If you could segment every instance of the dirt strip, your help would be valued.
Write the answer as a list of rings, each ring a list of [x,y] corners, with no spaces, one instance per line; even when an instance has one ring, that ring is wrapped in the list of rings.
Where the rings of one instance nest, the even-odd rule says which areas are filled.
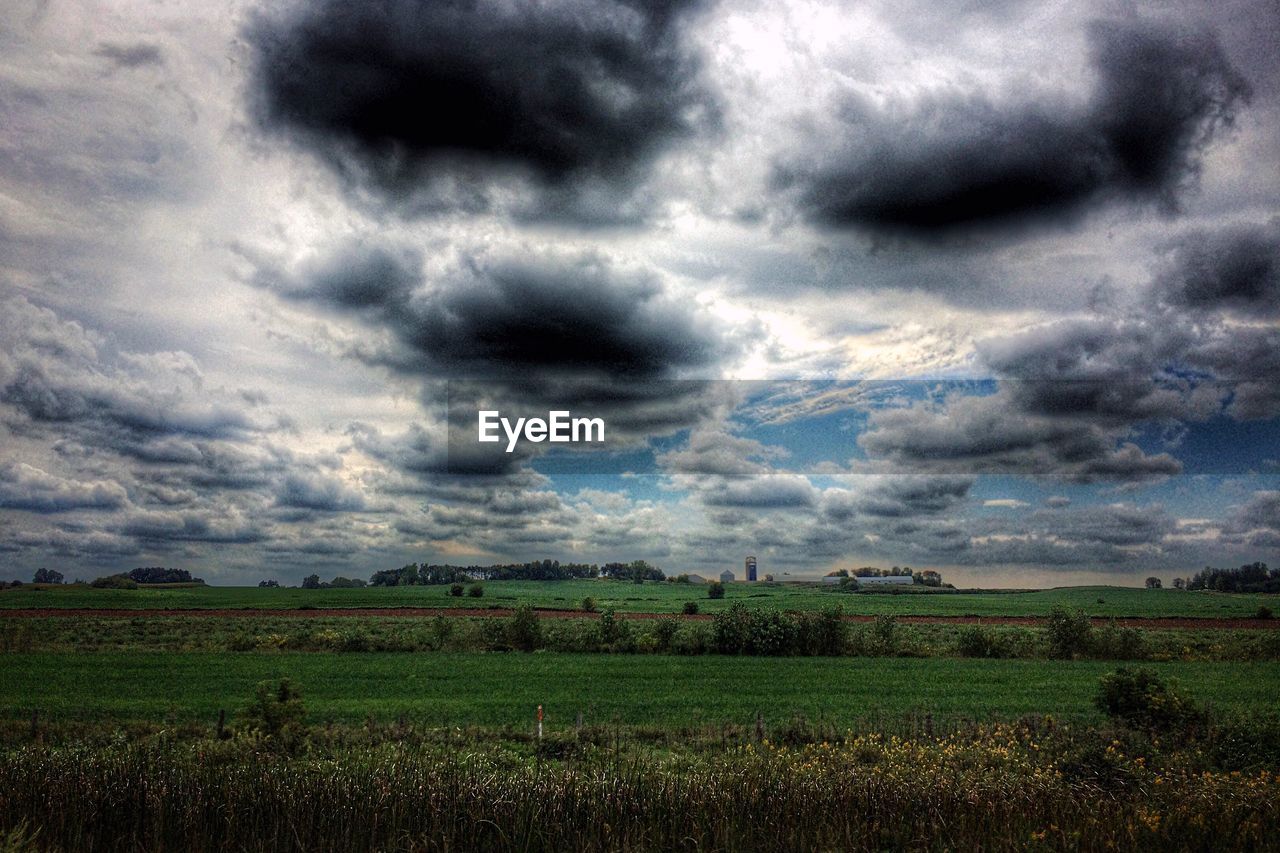
[[[0,618],[87,617],[102,618],[217,617],[266,618],[275,617],[298,618],[373,617],[417,618],[438,616],[461,617],[510,617],[514,610],[507,608],[344,608],[278,609],[265,608],[181,609],[52,608],[0,609]],[[1193,617],[1115,617],[1115,623],[1122,626],[1159,629],[1280,629],[1279,619]],[[902,615],[897,618],[903,624],[968,624],[1033,626],[1043,624],[1044,616],[996,616]],[[664,613],[628,613],[615,614],[622,618],[643,620],[672,617],[689,620],[705,620],[713,618],[712,614],[687,615]],[[545,618],[598,618],[600,614],[581,611],[535,608],[539,616]],[[869,615],[845,615],[845,621],[862,623],[871,622],[877,617]],[[1105,625],[1113,620],[1109,617],[1092,617],[1093,624]]]

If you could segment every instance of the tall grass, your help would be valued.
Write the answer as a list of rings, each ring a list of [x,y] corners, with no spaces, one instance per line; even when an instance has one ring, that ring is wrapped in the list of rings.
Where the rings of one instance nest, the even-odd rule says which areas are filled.
[[[776,851],[902,849],[1279,849],[1280,786],[1271,772],[1228,773],[1173,766],[1150,768],[1141,755],[1127,755],[1119,741],[1110,746],[1104,767],[1125,772],[1090,775],[1060,757],[1046,757],[1028,736],[997,727],[979,735],[910,741],[867,735],[840,745],[816,744],[796,748],[755,745],[713,756],[616,755],[585,762],[529,762],[495,750],[448,754],[391,746],[296,759],[250,751],[237,744],[114,747],[103,749],[29,747],[0,753],[0,830],[27,822],[48,848],[88,850],[529,850],[715,850]]]

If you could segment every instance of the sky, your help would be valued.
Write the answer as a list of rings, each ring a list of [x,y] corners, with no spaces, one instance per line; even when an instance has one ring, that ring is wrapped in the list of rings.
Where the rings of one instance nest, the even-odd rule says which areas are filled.
[[[669,572],[716,573],[757,555],[761,572],[798,579],[865,565],[934,568],[959,585],[1042,586],[1188,575],[1204,566],[1280,561],[1280,101],[1279,8],[1274,2],[836,2],[725,0],[492,0],[194,4],[9,0],[0,9],[0,577],[27,579],[40,566],[83,579],[151,564],[184,568],[214,584],[362,575],[411,562],[486,564],[545,559],[593,563],[645,559]],[[606,422],[603,444],[502,449],[472,441],[477,409],[527,415],[562,409]]]

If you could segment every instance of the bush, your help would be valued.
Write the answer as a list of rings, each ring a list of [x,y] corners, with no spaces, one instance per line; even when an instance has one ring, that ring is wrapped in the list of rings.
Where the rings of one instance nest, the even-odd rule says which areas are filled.
[[[658,649],[664,652],[669,651],[678,629],[678,622],[673,618],[665,618],[658,621],[655,627],[654,635],[657,642]]]
[[[519,606],[507,624],[507,640],[513,648],[527,652],[533,651],[542,646],[543,638],[540,621],[532,609],[526,605]]]
[[[723,599],[725,594],[724,584],[719,581],[713,581],[708,586],[708,597],[711,599]]]
[[[1056,606],[1050,611],[1045,623],[1045,633],[1051,655],[1060,658],[1071,658],[1078,654],[1083,654],[1089,649],[1092,633],[1092,627],[1088,616],[1080,610],[1069,610],[1061,606]]]
[[[695,601],[687,601],[683,603],[682,612],[685,615],[697,615],[699,612],[699,604]]]
[[[123,574],[117,574],[96,578],[91,585],[94,588],[105,589],[138,589],[138,583]]]
[[[477,583],[471,585],[468,589],[468,595],[473,598],[479,598],[483,597],[484,593],[483,585]]]
[[[1002,645],[996,635],[990,629],[977,625],[970,625],[961,629],[957,642],[957,650],[961,656],[977,658],[997,658],[1002,656]]]
[[[1095,656],[1102,659],[1125,660],[1138,660],[1146,657],[1146,644],[1144,635],[1139,629],[1131,627],[1118,627],[1113,619],[1108,625],[1093,632],[1092,647]]]
[[[453,597],[462,597],[464,593],[464,585],[460,583],[453,583],[450,587],[450,595]]]
[[[1264,605],[1260,605],[1255,614],[1255,618],[1263,620],[1268,620],[1273,618],[1273,613],[1271,609]]]
[[[600,645],[607,651],[625,651],[631,647],[631,626],[625,622],[618,619],[612,609],[605,609],[602,614],[598,624]]]
[[[715,615],[713,623],[713,646],[719,654],[740,654],[746,651],[751,631],[750,614],[742,603],[735,603],[725,610]]]
[[[1153,730],[1160,728],[1181,727],[1201,721],[1204,713],[1173,683],[1167,683],[1152,671],[1144,668],[1130,669],[1122,667],[1100,678],[1099,690],[1094,705],[1114,719],[1132,727]]]
[[[838,606],[824,608],[818,613],[810,613],[800,616],[796,623],[795,654],[837,656],[844,653],[848,635],[848,625],[844,622],[842,607]]]
[[[588,596],[583,598],[580,604],[580,609],[585,612],[592,613],[596,611],[597,607],[597,603],[593,597]]]
[[[285,752],[295,752],[304,744],[307,733],[305,722],[306,713],[299,688],[288,678],[284,678],[276,685],[269,681],[260,682],[257,686],[254,699],[243,713],[242,729],[245,734],[258,738],[270,746]]]
[[[872,630],[872,636],[876,646],[881,653],[892,653],[896,647],[896,634],[897,620],[895,616],[882,614],[876,617]]]

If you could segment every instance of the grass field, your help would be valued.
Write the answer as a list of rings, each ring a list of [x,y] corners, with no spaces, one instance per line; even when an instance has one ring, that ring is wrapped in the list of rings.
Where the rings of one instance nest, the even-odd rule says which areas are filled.
[[[207,586],[128,590],[96,589],[75,585],[48,588],[22,587],[0,592],[0,610],[27,608],[91,608],[184,609],[410,607],[511,607],[522,604],[545,608],[576,609],[584,598],[593,597],[599,609],[612,608],[620,612],[677,612],[685,601],[695,600],[703,612],[714,613],[738,601],[751,606],[810,611],[839,602],[847,613],[872,615],[1043,616],[1055,605],[1081,609],[1095,617],[1167,617],[1180,616],[1236,618],[1253,616],[1261,605],[1278,611],[1276,596],[1109,587],[1078,587],[1020,592],[934,592],[843,594],[811,584],[729,585],[725,600],[709,600],[705,587],[670,583],[634,583],[603,580],[487,582],[483,598],[451,598],[448,586],[313,590]]]
[[[0,712],[13,719],[26,719],[37,708],[45,718],[68,720],[215,720],[220,708],[232,713],[249,699],[257,682],[287,676],[299,683],[313,721],[359,722],[370,716],[387,721],[401,716],[428,726],[527,727],[537,704],[545,706],[549,727],[567,727],[581,710],[590,722],[633,726],[694,727],[725,722],[749,723],[760,709],[775,723],[799,714],[840,726],[915,712],[930,713],[939,718],[1006,718],[1046,712],[1064,718],[1098,718],[1091,704],[1100,676],[1115,666],[1104,662],[928,659],[710,658],[552,654],[379,654],[36,653],[10,658],[0,672]],[[1271,709],[1280,690],[1280,663],[1149,663],[1161,675],[1177,678],[1192,695],[1225,710],[1256,711]]]

